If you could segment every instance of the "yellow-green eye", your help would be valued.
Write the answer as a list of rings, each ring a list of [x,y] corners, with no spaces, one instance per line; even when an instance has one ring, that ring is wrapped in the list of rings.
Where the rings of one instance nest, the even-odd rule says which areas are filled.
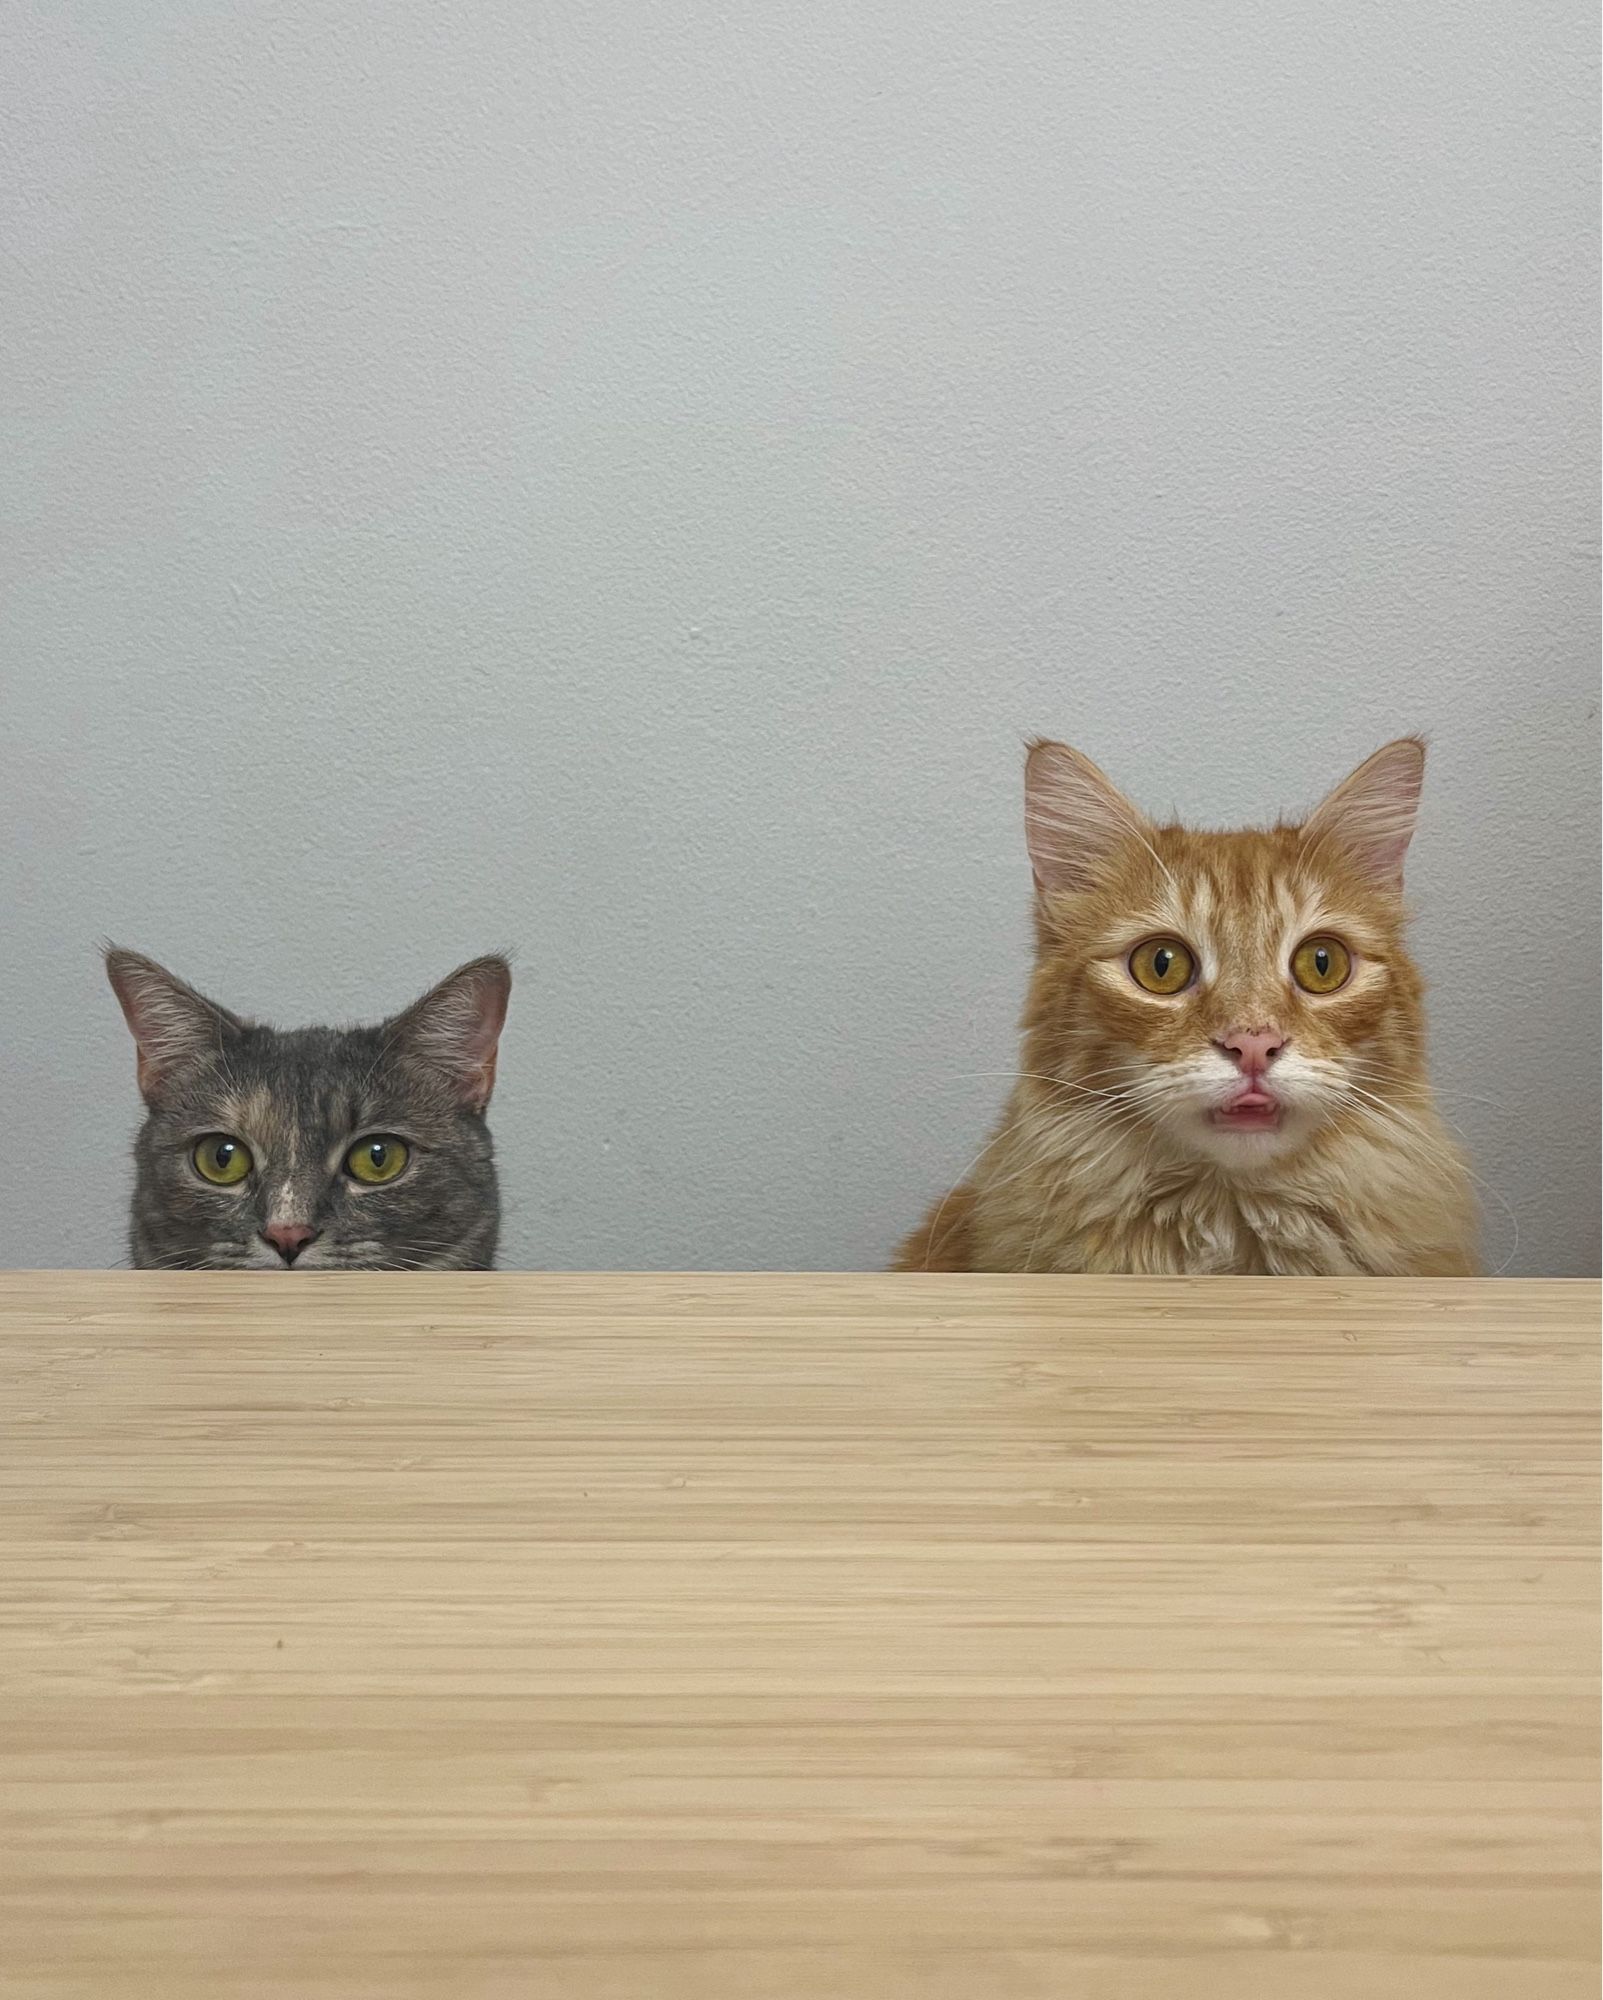
[[[395,1179],[406,1166],[410,1150],[402,1140],[392,1135],[378,1134],[362,1138],[351,1147],[345,1159],[345,1169],[355,1180],[368,1185],[378,1185]]]
[[[192,1160],[196,1170],[206,1181],[219,1186],[232,1186],[242,1181],[250,1174],[253,1164],[252,1156],[243,1142],[227,1134],[208,1134],[196,1143],[192,1153]]]
[[[1149,993],[1174,996],[1190,984],[1195,972],[1195,960],[1189,948],[1177,939],[1159,936],[1136,947],[1129,960],[1129,971],[1136,983]]]
[[[1351,974],[1351,957],[1347,948],[1339,939],[1329,936],[1318,936],[1306,940],[1298,946],[1292,957],[1291,970],[1298,985],[1312,994],[1329,994],[1344,986]]]

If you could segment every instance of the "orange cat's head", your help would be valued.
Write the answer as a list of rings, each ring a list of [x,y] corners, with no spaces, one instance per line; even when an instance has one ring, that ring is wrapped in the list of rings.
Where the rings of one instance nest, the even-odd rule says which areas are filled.
[[[1152,824],[1081,754],[1061,744],[1040,741],[1030,751],[1026,777],[1026,830],[1037,887],[1038,960],[1026,1016],[1028,1069],[1089,1101],[1097,1094],[1110,1120],[1146,1128],[1184,1154],[1246,1172],[1296,1151],[1334,1123],[1398,1121],[1423,1080],[1422,984],[1403,943],[1402,862],[1414,825],[1423,774],[1424,746],[1406,738],[1385,746],[1347,778],[1303,824],[1214,834]]]

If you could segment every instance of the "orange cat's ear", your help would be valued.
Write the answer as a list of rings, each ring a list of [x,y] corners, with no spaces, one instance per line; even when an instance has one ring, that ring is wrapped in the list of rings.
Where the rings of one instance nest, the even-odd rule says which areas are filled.
[[[1045,893],[1083,891],[1095,882],[1111,854],[1133,837],[1145,842],[1151,830],[1143,816],[1087,757],[1064,744],[1041,740],[1031,746],[1026,765],[1025,788],[1026,839],[1037,886]]]
[[[1327,843],[1339,847],[1382,887],[1401,889],[1404,857],[1414,830],[1424,773],[1425,747],[1417,738],[1405,738],[1389,743],[1369,757],[1324,800],[1301,829],[1306,843]]]

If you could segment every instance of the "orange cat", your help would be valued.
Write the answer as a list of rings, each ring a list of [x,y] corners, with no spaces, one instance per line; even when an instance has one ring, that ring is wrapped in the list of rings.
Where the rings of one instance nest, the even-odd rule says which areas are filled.
[[[1085,757],[1060,743],[1036,743],[1026,768],[1026,833],[1036,881],[1037,961],[1024,1014],[1022,1069],[999,1128],[968,1180],[945,1197],[897,1255],[899,1270],[1442,1275],[1474,1273],[1476,1222],[1468,1172],[1436,1116],[1425,1067],[1420,977],[1405,948],[1401,873],[1423,779],[1423,745],[1404,739],[1377,751],[1300,826],[1210,834],[1151,824]]]

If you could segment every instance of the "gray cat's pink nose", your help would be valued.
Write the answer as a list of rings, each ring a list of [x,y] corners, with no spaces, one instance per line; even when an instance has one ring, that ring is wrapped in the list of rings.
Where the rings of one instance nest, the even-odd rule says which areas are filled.
[[[264,1240],[272,1246],[287,1265],[292,1265],[306,1245],[315,1240],[321,1232],[302,1224],[272,1223],[261,1232]]]
[[[1283,1050],[1287,1037],[1276,1027],[1260,1027],[1251,1029],[1231,1029],[1217,1039],[1217,1046],[1232,1057],[1240,1071],[1249,1077],[1263,1073]]]

